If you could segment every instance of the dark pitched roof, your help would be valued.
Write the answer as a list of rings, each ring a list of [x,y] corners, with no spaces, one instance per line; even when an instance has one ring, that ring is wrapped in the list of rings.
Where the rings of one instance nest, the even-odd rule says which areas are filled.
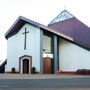
[[[6,40],[7,39],[12,36],[16,34],[20,29],[20,27],[21,29],[23,25],[27,23],[41,29],[51,32],[61,37],[70,41],[83,47],[84,47],[84,48],[89,50],[90,48],[90,28],[81,22],[76,18],[74,17],[69,19],[54,23],[55,24],[50,24],[48,27],[41,24],[33,21],[24,17],[20,16],[10,28],[6,33],[5,36]]]
[[[7,63],[7,59],[0,64],[0,68],[6,65]]]
[[[26,18],[22,16],[19,16],[18,18],[10,28],[6,33],[5,36],[6,40],[7,39],[16,34],[20,29],[20,27],[21,29],[23,25],[27,23],[41,29],[43,29],[47,31],[51,32],[62,37],[67,39],[71,41],[72,41],[74,40],[70,37],[63,34],[59,33],[56,31],[49,28],[48,27],[36,22]]]
[[[51,24],[47,26],[53,30],[54,28],[57,32],[62,33],[73,38],[74,42],[75,42],[80,45],[88,49],[90,49],[90,28],[77,19],[78,18],[72,17],[74,18],[71,18],[67,20],[62,21],[52,24]]]

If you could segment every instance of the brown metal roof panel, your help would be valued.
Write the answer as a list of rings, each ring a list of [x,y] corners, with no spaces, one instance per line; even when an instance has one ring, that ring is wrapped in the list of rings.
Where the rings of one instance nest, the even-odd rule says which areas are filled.
[[[90,48],[90,28],[84,24],[74,17],[74,18],[69,19],[62,22],[54,23],[56,24],[49,25],[49,28],[53,29],[59,32],[67,35],[68,36],[72,37],[73,38],[76,43],[77,41],[77,43],[89,48]]]

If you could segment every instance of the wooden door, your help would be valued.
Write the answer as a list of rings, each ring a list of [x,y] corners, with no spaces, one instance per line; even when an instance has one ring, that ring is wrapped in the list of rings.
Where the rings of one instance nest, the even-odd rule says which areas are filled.
[[[47,57],[43,59],[43,73],[46,74],[51,74],[51,59],[48,57]]]
[[[24,59],[23,62],[23,73],[29,73],[29,60],[28,59]]]

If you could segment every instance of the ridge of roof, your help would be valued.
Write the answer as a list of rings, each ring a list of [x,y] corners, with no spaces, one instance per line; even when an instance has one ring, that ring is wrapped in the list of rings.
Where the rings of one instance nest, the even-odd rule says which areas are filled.
[[[73,19],[76,19],[77,20],[88,28],[90,28],[89,26],[88,26],[84,23],[75,17],[65,20],[58,22],[52,24],[48,24],[49,29],[50,27],[50,26],[60,23],[64,23],[69,21]]]
[[[19,16],[12,26],[10,28],[5,34],[5,38],[7,39],[15,34],[19,31],[18,28],[26,23],[28,23],[34,25],[35,27],[44,29],[55,34],[67,39],[73,41],[73,37],[72,39],[71,37],[64,34],[56,31],[56,30],[51,29],[47,26],[41,24],[34,21],[22,16]],[[12,34],[13,32],[17,32],[13,34]],[[12,35],[10,35],[11,33]],[[20,24],[20,25],[19,26],[19,24]],[[21,26],[21,24],[22,24],[22,25]]]

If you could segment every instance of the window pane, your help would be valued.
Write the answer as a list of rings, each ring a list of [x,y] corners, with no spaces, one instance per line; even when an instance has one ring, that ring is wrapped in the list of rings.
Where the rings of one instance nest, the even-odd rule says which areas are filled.
[[[46,53],[51,53],[51,37],[49,36],[43,35],[43,52]]]

